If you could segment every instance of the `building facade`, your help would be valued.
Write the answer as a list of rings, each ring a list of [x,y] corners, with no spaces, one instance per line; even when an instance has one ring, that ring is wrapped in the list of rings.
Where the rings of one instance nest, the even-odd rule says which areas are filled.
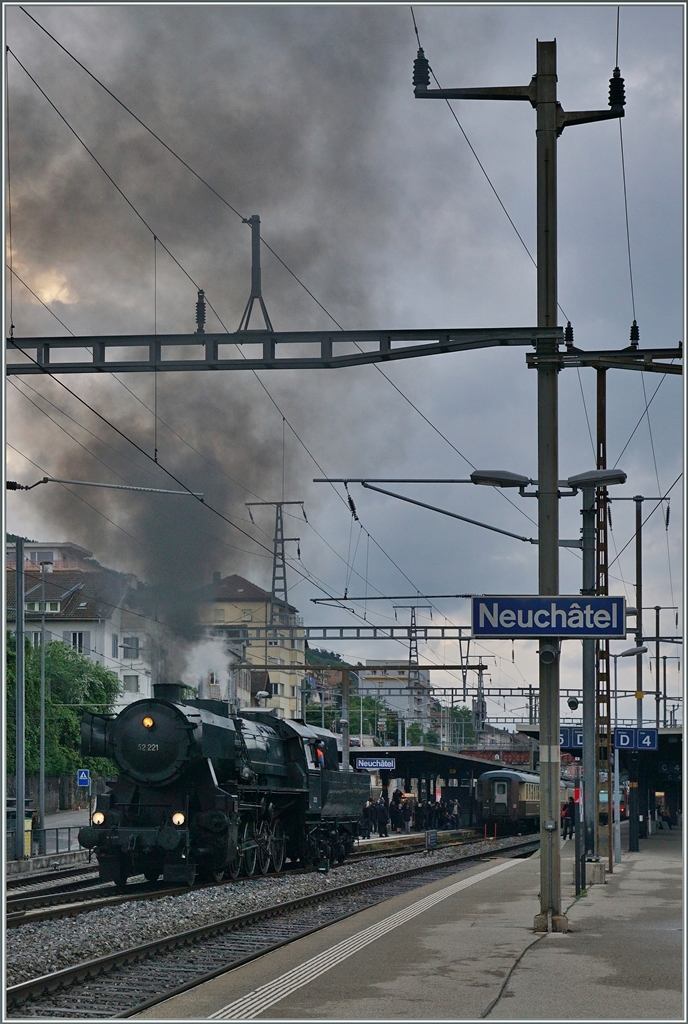
[[[229,693],[222,698],[244,706],[257,705],[257,692],[267,692],[270,696],[262,701],[269,708],[276,708],[280,718],[300,718],[300,695],[304,672],[288,670],[288,665],[303,665],[305,657],[305,636],[302,632],[293,638],[280,631],[280,627],[301,627],[302,621],[295,606],[279,604],[278,623],[274,628],[274,635],[255,638],[250,635],[250,627],[267,627],[270,623],[271,594],[244,578],[235,574],[223,578],[220,573],[215,573],[212,585],[199,592],[199,624],[206,635],[223,639],[228,650],[234,649],[238,653],[238,644],[243,650],[243,667],[239,660],[230,666]]]
[[[104,568],[92,559],[92,552],[71,543],[43,543],[25,542],[24,583],[24,632],[35,646],[40,646],[43,616],[45,619],[45,642],[61,641],[115,673],[120,681],[121,691],[115,706],[120,709],[135,700],[150,696],[152,692],[152,640],[149,620],[137,606],[141,586],[134,575],[120,573]],[[7,626],[16,630],[16,566],[14,544],[8,544],[6,550],[7,567],[6,582]]]

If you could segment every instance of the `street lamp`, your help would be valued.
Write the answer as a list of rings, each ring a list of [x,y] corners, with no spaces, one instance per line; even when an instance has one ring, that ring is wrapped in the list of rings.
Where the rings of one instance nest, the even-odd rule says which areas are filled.
[[[613,778],[613,830],[614,860],[616,864],[621,862],[620,811],[619,749],[616,740],[616,733],[618,718],[618,691],[617,662],[618,658],[640,656],[647,652],[647,648],[643,646],[636,646],[618,654],[610,654],[614,661],[614,720],[615,732]]]

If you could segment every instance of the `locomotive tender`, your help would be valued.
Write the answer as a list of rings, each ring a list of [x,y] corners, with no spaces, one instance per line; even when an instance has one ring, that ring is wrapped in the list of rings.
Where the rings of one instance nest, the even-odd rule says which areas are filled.
[[[271,709],[244,709],[233,715],[225,702],[209,699],[183,699],[180,684],[155,684],[153,697],[127,705],[116,717],[84,713],[81,726],[83,755],[111,757],[120,773],[107,794],[99,795],[91,824],[78,832],[80,845],[96,851],[101,879],[123,886],[130,875],[142,873],[152,882],[160,878],[192,885],[197,874],[208,881],[282,868],[284,860],[321,866],[343,861],[352,849],[359,830],[360,811],[369,795],[369,774],[340,770],[336,740],[331,732],[305,725],[302,721],[279,719]]]
[[[540,779],[538,774],[506,768],[484,772],[478,779],[478,799],[482,806],[481,820],[485,823],[494,823],[509,822],[515,825],[539,824],[540,814]],[[563,806],[574,793],[573,785],[562,780],[560,784],[561,796],[561,803]]]

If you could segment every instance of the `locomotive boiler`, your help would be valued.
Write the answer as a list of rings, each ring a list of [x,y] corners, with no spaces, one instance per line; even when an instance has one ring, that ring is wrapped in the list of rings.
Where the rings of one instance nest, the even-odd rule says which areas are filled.
[[[245,709],[232,715],[226,702],[209,699],[182,699],[181,685],[155,684],[153,698],[135,701],[114,717],[85,713],[82,719],[82,754],[113,759],[120,773],[107,794],[99,795],[91,824],[79,831],[79,842],[96,853],[101,878],[123,886],[129,876],[143,873],[151,882],[159,878],[191,885],[197,876],[208,881],[281,869],[285,861],[321,867],[346,859],[358,834],[361,809],[369,795],[369,775],[340,769],[335,735],[297,720],[279,719],[273,710]]]

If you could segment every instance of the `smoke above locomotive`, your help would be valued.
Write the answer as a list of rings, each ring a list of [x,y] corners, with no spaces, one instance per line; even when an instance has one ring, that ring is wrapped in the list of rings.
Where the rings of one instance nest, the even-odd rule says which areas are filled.
[[[101,878],[123,886],[130,875],[143,873],[151,882],[159,878],[192,885],[196,877],[212,881],[282,869],[284,862],[321,867],[346,859],[359,832],[360,812],[369,794],[369,775],[340,769],[335,736],[298,720],[282,720],[271,710],[249,708],[232,715],[227,704],[219,700],[185,699],[182,684],[159,683],[154,685],[154,697],[132,703],[115,717],[86,713],[82,716],[82,755],[111,758],[120,772],[107,793],[99,796],[91,825],[80,830],[79,843],[96,851]]]

